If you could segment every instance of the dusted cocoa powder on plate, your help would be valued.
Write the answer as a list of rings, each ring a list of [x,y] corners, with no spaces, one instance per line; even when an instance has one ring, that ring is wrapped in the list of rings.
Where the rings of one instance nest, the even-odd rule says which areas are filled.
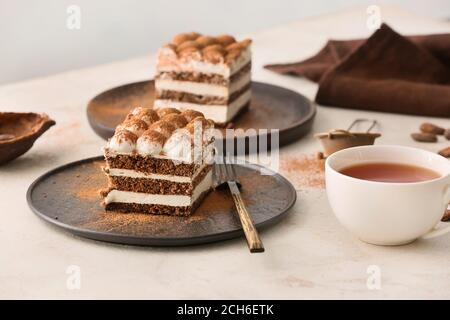
[[[280,168],[281,174],[285,175],[294,185],[297,188],[306,187],[315,188],[319,188],[321,189],[325,187],[324,173],[325,169],[325,160],[317,156],[317,154],[308,154],[310,155],[289,156],[280,160]]]

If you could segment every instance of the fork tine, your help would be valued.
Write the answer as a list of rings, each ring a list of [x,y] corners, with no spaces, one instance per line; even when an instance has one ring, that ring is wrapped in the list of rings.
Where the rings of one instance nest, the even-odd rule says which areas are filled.
[[[230,162],[230,158],[227,159],[229,159],[227,165],[226,164],[227,172],[229,180],[235,181],[237,183],[238,187],[241,187],[241,185],[237,174],[236,171],[235,167],[234,162]]]
[[[216,164],[214,164],[213,167],[214,176],[215,180],[215,184],[216,186],[220,184],[220,178],[218,170],[218,165]]]
[[[226,158],[224,158],[225,168],[228,180],[227,178],[227,180],[233,181],[235,180],[235,176],[234,178],[233,173],[231,169],[231,165],[229,163],[229,159],[228,162]]]
[[[215,167],[216,167],[216,171],[218,175],[219,183],[220,184],[224,182],[222,170],[222,165],[220,164],[216,164]]]
[[[218,176],[218,185],[220,185],[226,182],[227,180],[226,174],[224,170],[225,169],[223,164],[215,164],[216,172],[216,173]]]
[[[250,214],[246,208],[243,198],[240,193],[238,183],[236,180],[236,173],[233,167],[233,163],[230,163],[230,158],[224,156],[223,160],[224,164],[223,165],[227,175],[226,180],[241,223],[244,233],[246,237],[250,252],[264,252],[264,247],[260,239],[257,231],[254,225]]]
[[[240,184],[239,181],[236,171],[235,167],[233,164],[231,165],[230,166],[233,176],[233,180],[235,181],[239,184]]]

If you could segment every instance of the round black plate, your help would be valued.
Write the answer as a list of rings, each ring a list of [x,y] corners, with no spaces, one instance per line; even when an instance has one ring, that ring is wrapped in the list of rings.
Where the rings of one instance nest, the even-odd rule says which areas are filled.
[[[257,82],[252,82],[252,99],[248,111],[244,112],[232,121],[234,129],[279,129],[279,146],[284,145],[297,140],[310,131],[316,112],[316,107],[309,99],[291,90],[269,84]],[[136,106],[152,107],[154,98],[154,80],[149,80],[116,87],[99,94],[90,101],[87,108],[87,114],[90,125],[97,134],[106,140],[112,136],[117,125],[122,122],[129,111]],[[263,132],[258,132],[257,137],[267,134]],[[254,136],[253,132],[248,132],[247,136]],[[269,136],[266,141],[271,141]],[[225,146],[226,139],[223,140]],[[242,137],[233,140],[242,139]]]
[[[228,189],[212,191],[193,215],[189,217],[162,216],[134,213],[122,213],[106,212],[101,205],[99,190],[107,186],[107,179],[101,168],[104,164],[103,157],[94,157],[65,165],[50,171],[37,179],[28,189],[27,200],[32,211],[45,220],[79,236],[97,240],[124,244],[158,246],[181,246],[213,242],[242,236],[243,231]],[[251,164],[235,165],[242,187],[241,192],[254,222],[259,229],[275,224],[286,214],[296,201],[296,191],[288,181],[278,174],[260,175],[261,167]]]

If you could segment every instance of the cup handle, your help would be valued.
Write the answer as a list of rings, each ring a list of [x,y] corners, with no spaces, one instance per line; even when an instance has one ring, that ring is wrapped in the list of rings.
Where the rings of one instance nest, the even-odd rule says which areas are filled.
[[[442,227],[438,227],[439,223],[433,228],[435,229],[431,230],[420,238],[424,239],[428,239],[440,236],[446,234],[450,232],[450,226]],[[450,185],[447,185],[444,190],[444,208],[446,209],[449,204],[450,200]]]

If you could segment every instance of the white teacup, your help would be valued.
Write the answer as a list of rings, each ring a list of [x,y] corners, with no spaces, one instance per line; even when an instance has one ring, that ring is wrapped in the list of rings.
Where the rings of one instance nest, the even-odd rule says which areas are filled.
[[[437,230],[437,226],[450,200],[450,161],[442,156],[423,150],[409,147],[399,146],[378,145],[355,147],[342,150],[333,154],[326,159],[326,186],[328,198],[332,209],[340,222],[344,226],[361,240],[372,244],[383,245],[399,245],[409,243],[420,237],[429,238],[450,232],[450,225]],[[377,182],[354,178],[340,173],[343,168],[354,165],[376,162],[409,164],[430,169],[440,174],[439,178],[422,182],[406,183],[399,183]]]

